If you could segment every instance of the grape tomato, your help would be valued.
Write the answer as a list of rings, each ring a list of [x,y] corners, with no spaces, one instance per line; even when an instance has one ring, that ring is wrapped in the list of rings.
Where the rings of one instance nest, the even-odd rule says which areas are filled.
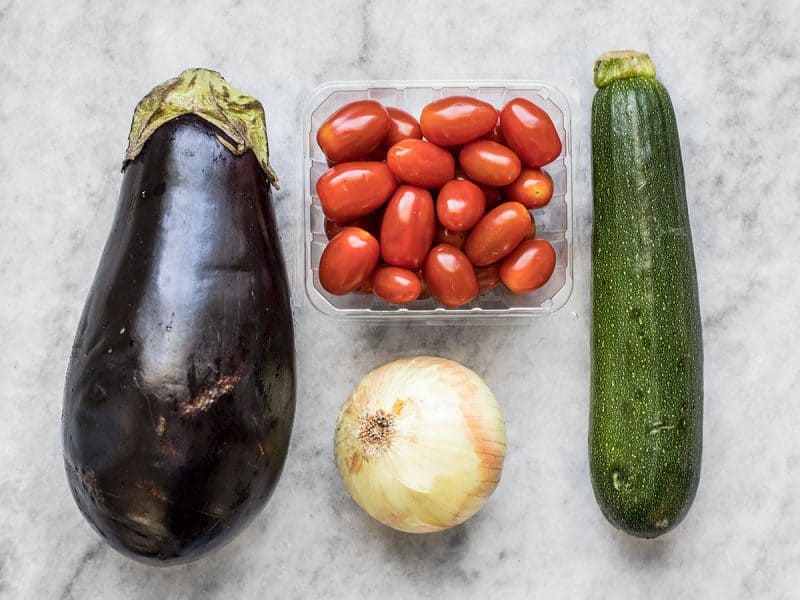
[[[317,141],[330,163],[339,163],[363,159],[380,146],[390,129],[391,119],[387,109],[379,102],[372,100],[362,100],[347,104],[338,110],[321,125],[317,134]]]
[[[324,249],[320,260],[319,271],[320,282],[323,288],[334,295],[342,295],[353,291],[361,285],[370,275],[377,265],[380,252],[379,245],[376,239],[365,230],[355,227],[345,227],[339,234],[330,241]]]

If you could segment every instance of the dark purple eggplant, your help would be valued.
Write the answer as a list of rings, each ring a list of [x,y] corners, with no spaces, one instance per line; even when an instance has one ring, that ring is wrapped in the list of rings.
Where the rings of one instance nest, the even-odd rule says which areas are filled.
[[[65,465],[70,488],[80,510],[99,534],[119,552],[146,563],[162,565],[189,562],[233,539],[265,506],[280,475],[287,454],[295,406],[294,340],[286,274],[277,234],[269,184],[275,177],[269,166],[262,107],[232,88],[215,72],[193,69],[155,89],[137,107],[115,218],[77,332],[66,380],[62,422]]]

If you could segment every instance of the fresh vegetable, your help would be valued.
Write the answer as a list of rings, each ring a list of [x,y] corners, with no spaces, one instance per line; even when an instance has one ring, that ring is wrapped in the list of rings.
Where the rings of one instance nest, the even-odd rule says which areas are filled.
[[[539,168],[553,161],[562,153],[562,142],[554,125],[548,114],[542,109],[524,98],[515,98],[506,104],[500,114],[500,126],[507,144],[516,154],[524,166],[528,167]]]
[[[507,143],[503,135],[501,126],[500,128],[499,114],[498,116],[497,123],[493,130],[488,134],[484,136],[484,139],[488,139],[503,145],[507,145]]]
[[[469,231],[483,216],[485,209],[485,198],[483,193],[477,185],[467,180],[460,180],[456,179],[445,184],[439,192],[436,202],[436,214],[440,224],[451,231]]]
[[[435,217],[433,200],[429,192],[425,189],[419,187],[404,185],[397,189],[385,209],[380,232],[381,254],[384,261],[391,265],[413,269],[418,268],[423,262],[432,244],[435,232]]]
[[[556,255],[554,249],[548,241],[541,239],[532,239],[521,242],[501,263],[499,270],[500,277],[507,288],[514,293],[525,293],[536,289],[544,285],[551,277],[554,271],[556,260]]]
[[[424,277],[433,295],[445,306],[454,308],[465,304],[475,298],[478,292],[478,282],[473,268],[466,255],[456,248],[447,244],[440,244],[433,248],[428,255],[425,262],[423,271]]]
[[[387,163],[389,167],[400,182],[426,188],[437,189],[454,178],[455,160],[449,152],[425,140],[407,139],[392,145],[387,154]]]
[[[502,190],[497,187],[480,184],[477,184],[480,188],[484,195],[486,209],[490,209],[500,204],[505,201]]]
[[[116,215],[77,330],[66,379],[62,420],[64,459],[69,487],[80,510],[103,539],[120,552],[143,562],[160,565],[184,563],[198,558],[235,537],[264,507],[279,477],[287,453],[295,406],[293,329],[286,276],[268,186],[277,179],[269,165],[264,114],[261,103],[230,86],[217,72],[192,68],[152,90],[135,108]]]
[[[372,100],[363,100],[349,103],[330,116],[321,126],[317,135],[318,144],[332,164],[366,159],[375,150],[379,147],[389,132],[392,121],[386,108],[379,102]]]
[[[553,182],[548,174],[538,169],[524,168],[521,172],[519,176],[511,185],[506,188],[506,196],[508,200],[519,202],[529,209],[534,209],[546,206],[551,200],[553,193]]]
[[[419,278],[414,271],[397,267],[388,266],[380,268],[375,272],[374,281],[374,291],[375,295],[390,303],[397,304],[407,304],[417,299],[422,291],[421,282]]]
[[[367,279],[376,267],[380,254],[380,249],[377,240],[366,231],[357,227],[345,227],[339,234],[330,241],[323,251],[320,261],[319,270],[320,283],[325,290],[334,295],[342,295],[354,291]]]
[[[374,282],[375,274],[377,270],[373,270],[371,274],[365,279],[362,282],[353,292],[357,294],[372,295],[374,292]]]
[[[482,139],[469,143],[462,148],[459,157],[460,164],[471,180],[490,186],[506,186],[515,181],[520,174],[521,166],[520,160],[512,150],[494,141]]]
[[[374,212],[347,223],[341,224],[331,220],[326,217],[324,221],[324,229],[326,236],[329,241],[341,232],[344,227],[349,226],[358,227],[367,231],[374,236],[379,235],[380,227],[380,215]]]
[[[462,96],[450,96],[432,102],[425,106],[421,112],[420,123],[423,135],[431,142],[440,146],[455,146],[462,145],[486,135],[493,131],[498,121],[498,112],[492,105],[474,98]]]
[[[419,277],[421,288],[419,295],[417,299],[420,300],[426,299],[430,297],[431,293],[426,281],[425,281],[422,268],[415,270],[415,274]]]
[[[510,253],[525,237],[530,232],[531,215],[524,206],[516,202],[505,202],[488,212],[478,223],[468,236],[465,244],[464,251],[474,266],[484,266],[498,261]]]
[[[537,230],[536,222],[534,218],[531,218],[531,223],[530,228],[524,239],[527,240],[536,238]]]
[[[434,240],[435,244],[445,243],[453,246],[460,250],[462,250],[466,240],[467,232],[461,231],[453,231],[446,228],[440,224],[437,225],[436,234]]]
[[[394,175],[385,163],[370,161],[344,163],[335,166],[324,173],[317,182],[316,189],[323,211],[328,218],[339,223],[347,223],[364,216],[380,208],[389,198],[397,187]]]
[[[324,229],[329,242],[346,227],[358,227],[378,238],[383,264],[415,271],[423,266],[433,244],[446,244],[455,249],[465,251],[483,278],[480,290],[492,288],[500,281],[499,262],[522,242],[536,237],[536,222],[527,210],[544,207],[553,195],[553,183],[548,174],[536,168],[523,168],[519,157],[506,144],[499,112],[489,104],[470,97],[447,97],[426,105],[419,123],[409,113],[390,106],[386,110],[390,124],[380,143],[364,155],[364,148],[373,147],[378,111],[373,103],[346,105],[332,116],[320,140],[330,148],[347,145],[342,140],[350,134],[361,160],[335,164],[319,178],[316,187],[325,216]],[[362,262],[353,268],[351,251],[344,246],[330,252],[325,263],[329,293],[368,293],[372,288],[372,275],[362,273]],[[474,298],[472,275],[463,275],[460,258],[447,260],[458,267],[456,276],[441,268],[431,268],[438,301],[448,306],[460,306]],[[545,137],[537,140],[547,146],[550,134],[538,113],[536,127],[529,131],[512,119],[531,111],[524,101],[513,112],[511,124],[519,139]],[[398,305],[398,295],[379,287],[378,296]],[[427,288],[423,270],[420,297],[425,297]],[[457,283],[455,291],[444,289],[453,279]],[[360,114],[365,119],[363,131],[357,126]],[[512,101],[506,106],[510,110],[517,105]],[[492,265],[483,272],[480,267]]]
[[[499,266],[496,262],[495,264],[475,268],[476,277],[478,283],[479,291],[484,291],[495,287],[500,284],[501,280]]]
[[[386,107],[391,120],[389,130],[383,141],[383,145],[388,148],[401,141],[407,139],[422,139],[422,134],[419,122],[410,114],[398,108],[392,107]]]
[[[697,284],[678,133],[671,101],[666,89],[655,78],[655,69],[647,54],[627,51],[601,55],[595,66],[596,93],[592,113],[592,143],[594,207],[593,250],[593,359],[589,446],[592,485],[603,513],[613,525],[637,537],[654,537],[669,531],[683,519],[693,501],[699,480],[702,442],[703,352]]]
[[[359,382],[338,416],[334,448],[337,467],[345,487],[357,504],[378,521],[397,530],[414,533],[439,531],[461,523],[481,509],[499,482],[506,448],[505,425],[496,399],[483,380],[474,372],[455,362],[435,357],[415,357],[394,361],[372,371]]]

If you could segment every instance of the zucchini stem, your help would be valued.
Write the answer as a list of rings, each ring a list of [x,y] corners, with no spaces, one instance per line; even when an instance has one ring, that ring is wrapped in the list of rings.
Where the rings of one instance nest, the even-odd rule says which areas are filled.
[[[656,70],[654,65],[648,54],[631,50],[605,52],[597,59],[594,66],[594,82],[597,88],[604,87],[614,81],[634,77],[642,77],[655,78]]]

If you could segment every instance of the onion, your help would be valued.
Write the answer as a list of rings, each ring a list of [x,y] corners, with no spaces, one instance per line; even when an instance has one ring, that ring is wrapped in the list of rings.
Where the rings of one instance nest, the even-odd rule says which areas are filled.
[[[505,425],[494,394],[477,374],[456,362],[436,357],[415,357],[393,361],[370,372],[357,385],[338,416],[335,440],[335,455],[338,471],[348,492],[363,509],[380,522],[398,530],[415,533],[438,531],[461,523],[479,511],[499,483],[506,447]]]

